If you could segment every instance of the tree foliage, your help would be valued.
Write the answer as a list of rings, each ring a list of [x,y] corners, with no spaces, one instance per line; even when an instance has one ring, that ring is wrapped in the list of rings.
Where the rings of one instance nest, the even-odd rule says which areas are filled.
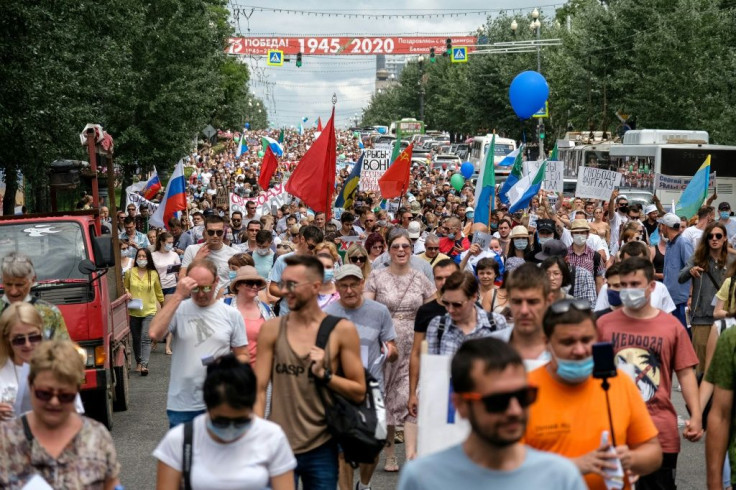
[[[719,0],[613,0],[604,3],[594,0],[571,0],[549,17],[542,17],[541,38],[561,38],[562,46],[541,48],[541,72],[550,84],[550,118],[545,121],[550,145],[570,127],[580,131],[597,130],[616,131],[620,124],[615,112],[630,114],[637,127],[671,129],[703,129],[709,131],[713,143],[736,144],[736,116],[727,103],[735,89],[732,74],[736,65],[736,32],[733,28],[735,12],[730,3]],[[537,54],[533,52],[489,55],[472,54],[467,65],[452,64],[444,57],[431,66],[424,62],[425,120],[428,127],[471,135],[493,130],[517,139],[531,136],[536,121],[518,121],[508,101],[509,84],[519,72],[537,69]],[[414,60],[405,68],[397,86],[374,96],[365,111],[364,123],[385,124],[403,117],[418,117],[419,84],[418,65]],[[477,34],[492,43],[534,39],[536,35],[530,28],[531,16],[501,15],[490,17]],[[515,35],[510,28],[513,19],[519,26]]]
[[[0,168],[4,169],[10,196],[18,171],[34,184],[39,204],[46,191],[48,164],[58,158],[87,159],[86,150],[79,143],[78,134],[87,123],[100,123],[116,140],[115,158],[128,181],[135,170],[169,169],[187,152],[195,136],[208,124],[239,129],[245,104],[253,97],[248,93],[249,70],[223,54],[226,40],[231,33],[224,0],[108,0],[88,1],[57,0],[53,2],[9,2],[0,18],[0,75],[4,90],[0,92]],[[13,199],[4,199],[4,213],[12,212]]]

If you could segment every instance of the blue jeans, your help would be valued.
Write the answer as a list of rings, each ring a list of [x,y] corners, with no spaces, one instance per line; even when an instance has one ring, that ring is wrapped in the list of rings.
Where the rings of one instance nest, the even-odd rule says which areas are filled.
[[[687,327],[687,321],[685,312],[687,303],[676,304],[676,309],[671,314],[676,317],[685,328],[688,333],[688,335],[692,338],[691,330]]]
[[[205,410],[189,411],[175,411],[166,409],[166,411],[169,422],[169,427],[172,428],[176,426],[187,422],[193,420],[197,416],[201,414],[205,413]]]
[[[335,490],[338,483],[338,455],[337,444],[332,440],[308,452],[295,455],[297,462],[297,466],[294,472],[295,480],[295,487],[298,488],[299,479],[301,478],[303,490]]]

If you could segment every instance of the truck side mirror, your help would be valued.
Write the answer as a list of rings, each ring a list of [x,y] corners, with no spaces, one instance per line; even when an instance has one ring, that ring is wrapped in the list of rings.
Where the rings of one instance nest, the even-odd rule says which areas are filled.
[[[82,259],[78,265],[78,269],[82,274],[87,275],[91,274],[97,270],[94,263],[88,259]]]
[[[111,235],[104,235],[92,237],[92,245],[94,257],[94,266],[98,269],[104,269],[115,266],[115,259]]]

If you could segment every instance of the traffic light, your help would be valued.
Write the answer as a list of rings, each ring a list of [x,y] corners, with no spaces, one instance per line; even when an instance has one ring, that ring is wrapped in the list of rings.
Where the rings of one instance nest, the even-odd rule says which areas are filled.
[[[540,139],[544,139],[545,137],[545,128],[544,123],[541,123],[539,126],[539,137]]]
[[[450,56],[452,52],[452,40],[449,38],[447,38],[446,41],[446,50],[444,54],[444,56]]]
[[[431,48],[430,49],[430,55],[429,60],[431,63],[435,63],[436,61],[435,48],[433,47]]]
[[[298,52],[296,58],[296,67],[301,67],[302,65],[302,53],[300,52]]]

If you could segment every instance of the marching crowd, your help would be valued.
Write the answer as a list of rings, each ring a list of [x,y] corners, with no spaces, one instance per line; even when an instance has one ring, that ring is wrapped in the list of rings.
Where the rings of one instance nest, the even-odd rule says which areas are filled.
[[[399,473],[399,489],[490,488],[618,489],[674,489],[681,437],[698,442],[707,426],[708,489],[731,488],[730,461],[736,462],[732,417],[735,364],[736,264],[736,222],[726,201],[713,208],[714,194],[691,220],[665,211],[657,199],[643,207],[615,191],[607,202],[540,193],[526,210],[512,213],[498,200],[487,224],[475,222],[472,182],[458,192],[449,183],[455,169],[415,163],[408,193],[398,204],[383,202],[377,194],[357,190],[345,208],[317,214],[296,200],[272,210],[247,200],[245,210],[232,211],[216,197],[224,190],[246,198],[258,195],[259,143],[254,136],[248,152],[236,158],[233,143],[216,153],[209,147],[189,158],[188,209],[159,230],[149,225],[149,209],[130,204],[113,218],[103,215],[107,229],[120,236],[126,294],[137,305],[129,310],[137,373],[148,376],[150,352],[161,342],[172,359],[166,411],[171,428],[155,450],[158,489],[251,488],[293,489],[299,480],[305,489],[367,489],[379,460],[360,464],[357,476],[328,431],[320,388],[357,403],[366,395],[366,371],[379,383],[384,397],[388,429],[382,471]],[[84,365],[69,339],[57,308],[30,295],[36,274],[28,257],[18,253],[3,257],[0,344],[0,488],[22,488],[31,476],[40,475],[54,488],[115,488],[120,471],[111,437],[101,425],[83,417],[78,391]],[[419,382],[422,345],[428,353],[452,356],[453,407],[471,426],[465,442],[417,459],[417,418],[423,403]],[[594,377],[593,344],[611,342],[618,371],[605,392]],[[272,182],[284,182],[314,136],[286,134],[283,159]],[[365,143],[351,133],[337,132],[338,153],[356,162]],[[671,395],[679,389],[690,411],[689,420],[679,420]],[[408,463],[400,469],[396,444],[402,444]],[[350,169],[341,167],[336,188],[341,189]]]

